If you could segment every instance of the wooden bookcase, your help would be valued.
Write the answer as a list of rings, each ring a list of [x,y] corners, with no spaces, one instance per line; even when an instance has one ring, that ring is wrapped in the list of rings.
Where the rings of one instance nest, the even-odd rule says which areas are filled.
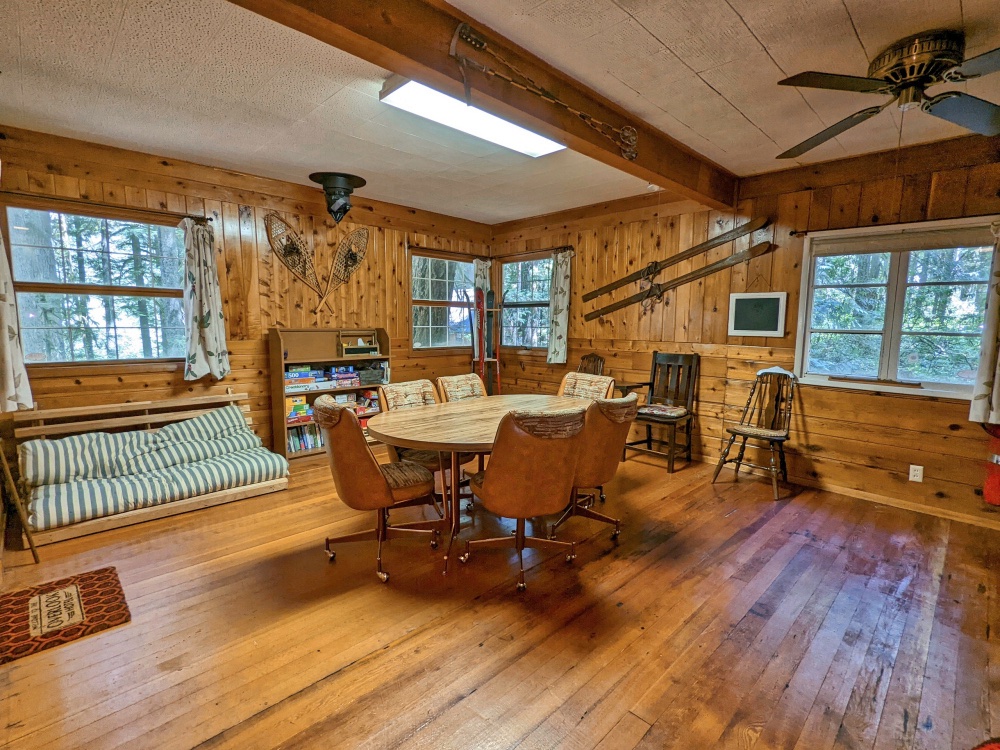
[[[376,390],[378,385],[390,382],[390,342],[387,332],[380,328],[325,329],[313,328],[304,329],[272,328],[269,332],[269,351],[274,451],[290,459],[323,453],[324,447],[315,447],[310,449],[290,450],[290,430],[311,425],[311,421],[288,424],[286,399],[292,396],[302,396],[310,406],[319,395],[356,395],[365,390]],[[353,366],[357,372],[369,372],[365,379],[374,378],[380,369],[382,376],[378,382],[341,386],[333,382],[303,383],[304,389],[285,385],[288,371],[304,366],[317,370]],[[372,417],[377,411],[370,411],[358,417]],[[291,440],[291,448],[298,441]],[[365,343],[358,347],[358,340]]]

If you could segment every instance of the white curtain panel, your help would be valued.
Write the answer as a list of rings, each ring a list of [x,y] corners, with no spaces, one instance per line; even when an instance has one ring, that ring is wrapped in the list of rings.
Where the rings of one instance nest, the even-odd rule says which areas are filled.
[[[7,335],[0,334],[0,388],[2,388],[2,402],[0,402],[0,412],[6,412],[33,409],[33,399],[24,362],[12,276],[2,236],[0,236],[0,327]]]
[[[184,307],[188,339],[186,365],[184,375],[185,380],[196,380],[210,374],[218,380],[230,373],[230,368],[225,331],[225,323],[214,251],[214,234],[210,225],[186,218],[179,225],[184,232],[185,244],[185,282]]]
[[[575,253],[570,250],[557,253],[553,256],[552,273],[550,288],[549,321],[549,331],[547,364],[563,364],[567,362],[569,309],[571,282],[571,260]]]
[[[987,300],[978,371],[974,385],[969,418],[971,422],[996,424],[1000,423],[1000,221],[992,223],[991,228],[995,241]]]

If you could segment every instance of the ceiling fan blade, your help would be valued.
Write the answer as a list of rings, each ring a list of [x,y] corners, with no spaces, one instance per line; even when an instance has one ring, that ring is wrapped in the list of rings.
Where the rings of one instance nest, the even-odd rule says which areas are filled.
[[[892,100],[884,105],[867,108],[851,115],[781,154],[777,158],[782,159],[798,157],[851,128],[880,113]]]
[[[947,71],[944,76],[947,81],[958,81],[986,75],[1000,71],[1000,47],[993,50],[974,57]]]
[[[964,93],[951,91],[925,100],[921,105],[922,110],[932,115],[961,126],[967,129],[985,136],[1000,135],[1000,106]]]
[[[866,93],[891,93],[893,88],[891,83],[883,80],[877,79],[809,71],[794,75],[779,82],[778,85],[826,89]]]

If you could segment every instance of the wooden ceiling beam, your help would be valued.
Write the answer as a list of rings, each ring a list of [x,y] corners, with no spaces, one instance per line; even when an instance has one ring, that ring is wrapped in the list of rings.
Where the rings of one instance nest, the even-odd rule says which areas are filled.
[[[395,0],[391,4],[370,0],[232,0],[236,4],[398,74],[463,99],[465,95],[460,66],[448,53],[455,32],[460,23],[468,23],[496,51],[539,85],[575,109],[618,128],[631,124],[638,132],[637,157],[631,161],[625,158],[617,145],[570,112],[520,88],[470,68],[466,72],[474,105],[567,145],[571,149],[654,184],[717,209],[734,206],[736,177],[608,100],[440,0]],[[502,69],[495,60],[459,42],[459,50],[468,57]]]

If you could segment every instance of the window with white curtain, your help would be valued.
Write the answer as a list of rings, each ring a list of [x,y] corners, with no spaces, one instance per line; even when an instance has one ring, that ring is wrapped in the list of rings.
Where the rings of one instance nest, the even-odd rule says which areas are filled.
[[[176,226],[43,209],[7,206],[5,215],[24,355],[27,363],[75,362],[178,358],[186,355],[186,331],[182,304],[185,254],[183,234]]]
[[[553,262],[551,257],[502,263],[501,269],[503,303],[501,329],[501,345],[522,348],[543,348],[548,347],[550,290]]]
[[[890,227],[810,233],[804,255],[799,334],[796,352],[796,369],[803,382],[857,388],[875,388],[897,392],[936,391],[958,395],[969,395],[976,372],[993,247],[988,218]]]

